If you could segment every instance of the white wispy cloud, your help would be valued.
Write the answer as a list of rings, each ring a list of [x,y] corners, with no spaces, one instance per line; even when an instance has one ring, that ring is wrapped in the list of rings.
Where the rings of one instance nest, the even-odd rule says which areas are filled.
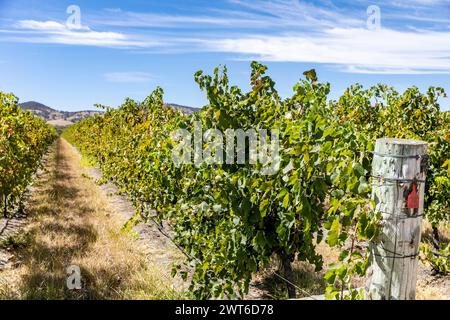
[[[268,36],[254,36],[224,39],[206,42],[205,46],[214,51],[227,52],[246,55],[252,58],[268,61],[307,62],[338,65],[340,69],[348,72],[365,73],[450,73],[450,32],[403,32],[386,29],[375,31],[363,29],[346,29],[334,28],[320,34],[308,35]]]
[[[411,7],[415,8],[420,7],[439,6],[443,5],[450,4],[450,0],[411,0],[403,1],[399,0],[395,1],[391,1],[387,0],[388,1],[381,1],[381,4],[386,5],[390,5],[404,8],[407,7],[411,8]]]
[[[364,7],[367,1],[356,1],[360,9],[354,10],[336,7],[331,1],[308,2],[297,0],[254,1],[250,0],[228,0],[233,6],[227,9],[220,8],[205,8],[201,14],[180,15],[167,13],[131,12],[117,8],[107,9],[90,15],[88,20],[93,27],[80,30],[69,30],[64,24],[54,21],[20,20],[13,29],[0,31],[14,34],[11,41],[109,47],[122,49],[127,48],[139,53],[221,52],[230,54],[237,59],[256,59],[264,61],[299,62],[327,64],[339,70],[352,73],[413,74],[450,73],[450,30],[444,13],[430,14],[432,6],[446,6],[450,0],[380,1],[383,28],[377,31],[365,29],[367,16]],[[420,24],[384,27],[383,17],[396,20],[400,11],[404,20],[427,21],[440,24],[438,28],[425,28]],[[147,77],[134,73],[111,73],[108,81],[138,81]],[[423,6],[428,8],[425,15],[415,9]],[[113,31],[93,31],[106,29],[121,30],[125,29],[128,33]],[[398,8],[407,8],[409,3],[414,9],[402,11]],[[392,11],[384,9],[396,8]]]
[[[120,8],[105,8],[104,10],[108,12],[112,12],[115,13],[120,12],[123,10]]]
[[[90,28],[86,26],[81,25],[74,27],[69,28],[65,25],[56,21],[50,21],[52,20],[47,21],[25,20],[20,20],[16,25],[17,28],[22,29],[41,31],[61,31],[67,29],[82,31],[90,31]]]
[[[17,21],[16,27],[22,29],[34,30],[43,31],[58,31],[65,30],[66,26],[58,22],[54,21],[44,21],[26,20],[22,20],[18,22]]]
[[[195,28],[199,28],[211,26],[231,27],[235,28],[239,27],[260,27],[265,26],[271,21],[258,19],[254,17],[235,17],[237,18],[228,17],[206,16],[207,15],[199,16],[173,15],[167,14],[144,13],[128,12],[120,13],[120,15],[105,18],[104,16],[94,18],[93,22],[100,25],[126,27],[132,27],[149,28],[153,27],[178,28],[189,26]]]
[[[104,76],[105,80],[109,82],[122,83],[130,83],[147,82],[153,80],[153,76],[151,74],[144,72],[110,72],[112,73],[108,73],[104,74]]]
[[[107,47],[130,48],[137,47],[146,48],[159,45],[160,41],[153,39],[141,39],[134,35],[130,35],[122,33],[107,31],[94,31],[87,27],[83,27],[78,29],[70,29],[65,25],[56,21],[46,21],[22,20],[14,25],[19,32],[15,32],[15,30],[6,30],[7,33],[16,33],[16,36],[9,39],[20,42],[39,43],[77,45]]]
[[[201,14],[192,14],[188,15],[146,12],[137,12],[121,10],[112,11],[107,9],[108,14],[99,13],[91,16],[91,21],[99,25],[146,28],[156,27],[169,28],[196,28],[219,27],[236,29],[241,28],[249,29],[260,28],[285,28],[290,27],[315,29],[328,26],[362,26],[366,20],[357,19],[334,8],[330,10],[324,9],[311,3],[306,3],[299,0],[278,0],[264,1],[230,0],[228,2],[238,5],[241,9],[219,9],[205,8]]]

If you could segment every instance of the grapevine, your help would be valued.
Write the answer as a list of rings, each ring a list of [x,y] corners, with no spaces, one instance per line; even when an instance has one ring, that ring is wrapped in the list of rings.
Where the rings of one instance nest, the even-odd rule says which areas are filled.
[[[18,99],[13,95],[0,92],[0,197],[0,204],[2,204],[4,216],[17,203],[22,206],[21,202],[23,194],[27,187],[30,183],[33,175],[38,167],[41,159],[47,148],[56,138],[56,130],[48,125],[41,119],[33,116],[30,112],[22,110],[18,105]]]
[[[87,119],[67,129],[63,136],[77,146],[84,155],[94,159],[101,169],[104,181],[111,181],[134,202],[139,217],[145,221],[151,219],[169,222],[175,235],[175,240],[188,254],[187,266],[177,265],[172,272],[187,277],[186,269],[193,269],[190,290],[195,298],[228,297],[243,297],[248,290],[252,275],[268,264],[275,255],[282,261],[285,276],[289,278],[291,262],[295,260],[307,261],[320,270],[324,261],[315,247],[321,242],[342,248],[338,263],[330,267],[326,275],[328,298],[361,298],[361,293],[352,288],[351,279],[354,275],[364,276],[369,262],[368,253],[356,246],[356,242],[375,240],[379,231],[380,217],[373,209],[369,177],[375,137],[386,136],[426,139],[432,146],[429,164],[429,184],[427,216],[433,221],[448,219],[448,162],[444,158],[449,155],[448,114],[439,111],[437,97],[444,94],[442,89],[431,88],[424,96],[415,87],[400,95],[391,88],[380,86],[365,90],[359,85],[349,88],[338,101],[329,101],[330,85],[319,82],[314,70],[304,72],[305,79],[295,84],[292,96],[284,99],[277,92],[274,81],[266,75],[267,67],[253,61],[251,68],[251,90],[247,92],[230,85],[226,68],[216,68],[213,75],[196,72],[195,79],[209,101],[198,113],[187,115],[166,106],[163,101],[163,91],[159,87],[141,103],[128,99],[117,109],[106,107],[103,115]],[[177,166],[170,157],[177,142],[172,133],[181,128],[192,131],[197,122],[205,129],[216,129],[224,132],[228,129],[265,129],[280,132],[280,170],[274,175],[262,175],[258,164],[186,164]],[[411,125],[412,120],[422,123],[415,126]],[[296,293],[289,288],[290,297]]]

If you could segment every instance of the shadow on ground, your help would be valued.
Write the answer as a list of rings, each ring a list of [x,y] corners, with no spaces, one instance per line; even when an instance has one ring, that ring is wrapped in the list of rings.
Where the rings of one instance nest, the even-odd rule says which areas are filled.
[[[94,214],[96,207],[75,201],[77,198],[85,196],[86,191],[79,188],[78,184],[74,181],[77,177],[61,149],[61,142],[58,142],[53,157],[49,161],[50,170],[39,182],[35,187],[37,192],[31,204],[32,211],[28,213],[32,221],[25,235],[19,236],[26,238],[26,245],[17,250],[17,261],[25,267],[26,272],[22,275],[20,291],[23,299],[97,299],[108,298],[120,284],[120,277],[104,268],[94,269],[90,267],[88,271],[82,268],[83,290],[69,290],[66,283],[68,275],[66,273],[67,268],[72,265],[74,260],[85,258],[85,255],[91,254],[89,250],[97,240],[98,236],[95,226],[91,225],[87,217]],[[93,257],[98,260],[103,257]]]

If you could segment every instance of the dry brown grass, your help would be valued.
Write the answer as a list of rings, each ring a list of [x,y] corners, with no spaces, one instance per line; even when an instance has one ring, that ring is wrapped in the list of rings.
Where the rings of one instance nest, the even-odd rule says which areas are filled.
[[[9,266],[7,270],[0,272],[0,298],[39,299],[160,299],[183,298],[182,294],[170,287],[171,279],[166,276],[164,272],[151,264],[132,235],[122,230],[123,218],[116,214],[108,204],[108,200],[99,190],[95,183],[83,175],[79,161],[68,143],[63,140],[58,140],[47,165],[48,172],[39,179],[29,209],[32,219],[21,236],[25,244],[15,251],[15,263]],[[66,268],[72,265],[80,266],[83,286],[81,290],[68,290],[66,284]]]
[[[47,123],[52,125],[61,127],[65,127],[69,126],[73,124],[73,122],[62,119],[58,119],[56,120],[51,120],[47,121]]]
[[[418,285],[417,289],[416,290],[416,299],[419,300],[449,300],[450,296],[448,294],[449,290],[447,287],[447,295],[446,293],[442,291],[442,287],[438,287],[438,288],[431,286],[433,285],[425,286]]]
[[[329,247],[324,241],[316,246],[316,251],[322,256],[324,263],[324,269],[317,272],[312,264],[302,261],[295,260],[292,264],[294,275],[294,282],[298,288],[296,289],[297,298],[303,298],[311,296],[324,294],[326,287],[326,283],[324,277],[327,265],[338,261],[340,251],[338,249]],[[253,281],[254,286],[259,293],[250,294],[249,298],[254,299],[256,294],[258,297],[276,299],[288,299],[285,281],[279,278],[276,274],[282,275],[278,258],[274,256],[270,265],[255,275]],[[356,277],[352,280],[353,288],[362,287],[366,280]]]
[[[432,233],[432,226],[430,222],[426,220],[424,220],[422,224],[422,241],[423,241],[431,243],[433,238]],[[439,235],[441,239],[441,241],[445,242],[449,242],[450,240],[450,226],[448,223],[446,224],[442,222],[438,225]]]
[[[303,290],[297,289],[297,298],[304,298],[313,295],[320,295],[324,294],[326,287],[324,276],[327,265],[338,261],[339,249],[330,247],[323,242],[317,245],[316,250],[323,258],[324,264],[324,270],[316,272],[313,265],[306,262],[298,261],[294,261],[292,265],[294,273],[294,283]],[[253,299],[257,298],[284,299],[288,299],[285,281],[276,276],[276,272],[280,273],[279,268],[279,264],[275,256],[273,262],[266,268],[255,275],[253,279],[254,288],[247,298]],[[416,294],[416,300],[450,300],[450,276],[444,276],[432,275],[430,268],[419,261]],[[367,279],[355,276],[351,283],[354,288],[361,288],[365,286]],[[424,222],[424,232],[430,229],[429,223]],[[448,233],[448,229],[446,233],[441,233],[445,238]]]

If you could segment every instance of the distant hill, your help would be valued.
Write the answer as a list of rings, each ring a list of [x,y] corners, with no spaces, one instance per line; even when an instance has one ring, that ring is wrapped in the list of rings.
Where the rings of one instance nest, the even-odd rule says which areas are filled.
[[[39,111],[43,113],[50,113],[55,111],[55,110],[43,104],[34,101],[31,101],[27,102],[19,104],[23,109],[27,110],[34,111],[34,110]]]
[[[51,124],[56,126],[63,127],[68,126],[89,117],[102,113],[102,111],[78,111],[74,112],[64,111],[59,111],[45,105],[41,103],[33,101],[30,101],[19,104],[23,109],[31,111],[34,115],[42,118]],[[185,113],[190,114],[194,112],[199,111],[199,109],[181,105],[175,104],[167,104],[167,106],[178,109]]]
[[[101,114],[101,111],[78,111],[74,112],[64,111],[59,111],[38,102],[32,101],[19,104],[23,109],[31,111],[34,115],[42,118],[47,121],[47,122],[56,126],[67,126],[92,116],[96,114]]]
[[[176,104],[170,103],[172,104],[166,104],[169,106],[173,108],[178,109],[187,114],[190,114],[198,111],[201,109],[185,106]]]

